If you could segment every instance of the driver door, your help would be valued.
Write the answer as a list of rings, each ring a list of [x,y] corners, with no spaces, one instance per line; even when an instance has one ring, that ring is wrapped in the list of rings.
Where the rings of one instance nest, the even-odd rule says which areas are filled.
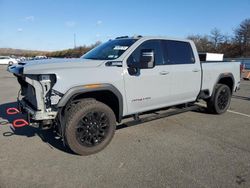
[[[165,65],[164,64],[162,53],[160,40],[149,40],[144,42],[132,52],[129,56],[126,61],[128,67],[133,64],[140,63],[140,53],[144,50],[152,50],[154,54],[154,62],[155,66],[152,68],[140,68],[136,74],[130,74],[127,68],[124,77],[126,94],[126,98],[128,110],[128,114],[127,115],[159,108],[166,106],[170,103],[170,94],[171,96],[170,86],[171,78],[169,73],[171,72],[170,70],[171,66]]]

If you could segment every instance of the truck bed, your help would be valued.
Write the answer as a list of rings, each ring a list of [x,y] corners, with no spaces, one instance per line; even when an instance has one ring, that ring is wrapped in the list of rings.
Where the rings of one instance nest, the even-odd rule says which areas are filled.
[[[240,68],[240,62],[217,62],[205,61],[201,63],[201,65],[203,70],[202,81],[202,90],[209,90],[211,95],[214,87],[221,74],[224,75],[229,75],[233,73],[234,74],[234,78],[240,78],[240,71],[239,66]],[[237,85],[240,80],[234,80],[234,86],[233,90],[235,90]]]

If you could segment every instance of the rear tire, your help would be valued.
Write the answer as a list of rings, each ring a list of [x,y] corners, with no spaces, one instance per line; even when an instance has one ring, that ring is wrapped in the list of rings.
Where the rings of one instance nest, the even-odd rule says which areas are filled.
[[[67,112],[65,136],[67,144],[72,151],[80,155],[88,155],[96,153],[103,149],[109,144],[112,139],[115,132],[116,126],[116,120],[115,115],[111,108],[104,104],[100,102],[93,99],[88,100],[84,99],[84,100],[72,106],[72,108]]]
[[[220,114],[225,113],[229,107],[230,106],[231,98],[231,92],[230,88],[226,85],[222,84],[217,84],[214,90],[214,92],[212,96],[208,101],[207,99],[207,109],[209,113]]]

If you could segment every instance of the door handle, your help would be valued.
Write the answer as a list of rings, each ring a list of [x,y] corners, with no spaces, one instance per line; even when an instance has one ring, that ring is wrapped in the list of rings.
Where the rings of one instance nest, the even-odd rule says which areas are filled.
[[[162,71],[161,70],[160,75],[166,75],[170,73],[167,71]]]
[[[201,70],[197,69],[193,69],[192,72],[199,72]]]

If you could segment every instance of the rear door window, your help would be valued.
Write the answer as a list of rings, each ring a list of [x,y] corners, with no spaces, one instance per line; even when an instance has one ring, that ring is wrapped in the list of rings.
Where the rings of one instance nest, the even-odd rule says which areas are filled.
[[[195,59],[193,53],[190,43],[186,42],[177,41],[167,40],[162,40],[162,47],[164,60],[164,64],[191,64],[195,63]]]

